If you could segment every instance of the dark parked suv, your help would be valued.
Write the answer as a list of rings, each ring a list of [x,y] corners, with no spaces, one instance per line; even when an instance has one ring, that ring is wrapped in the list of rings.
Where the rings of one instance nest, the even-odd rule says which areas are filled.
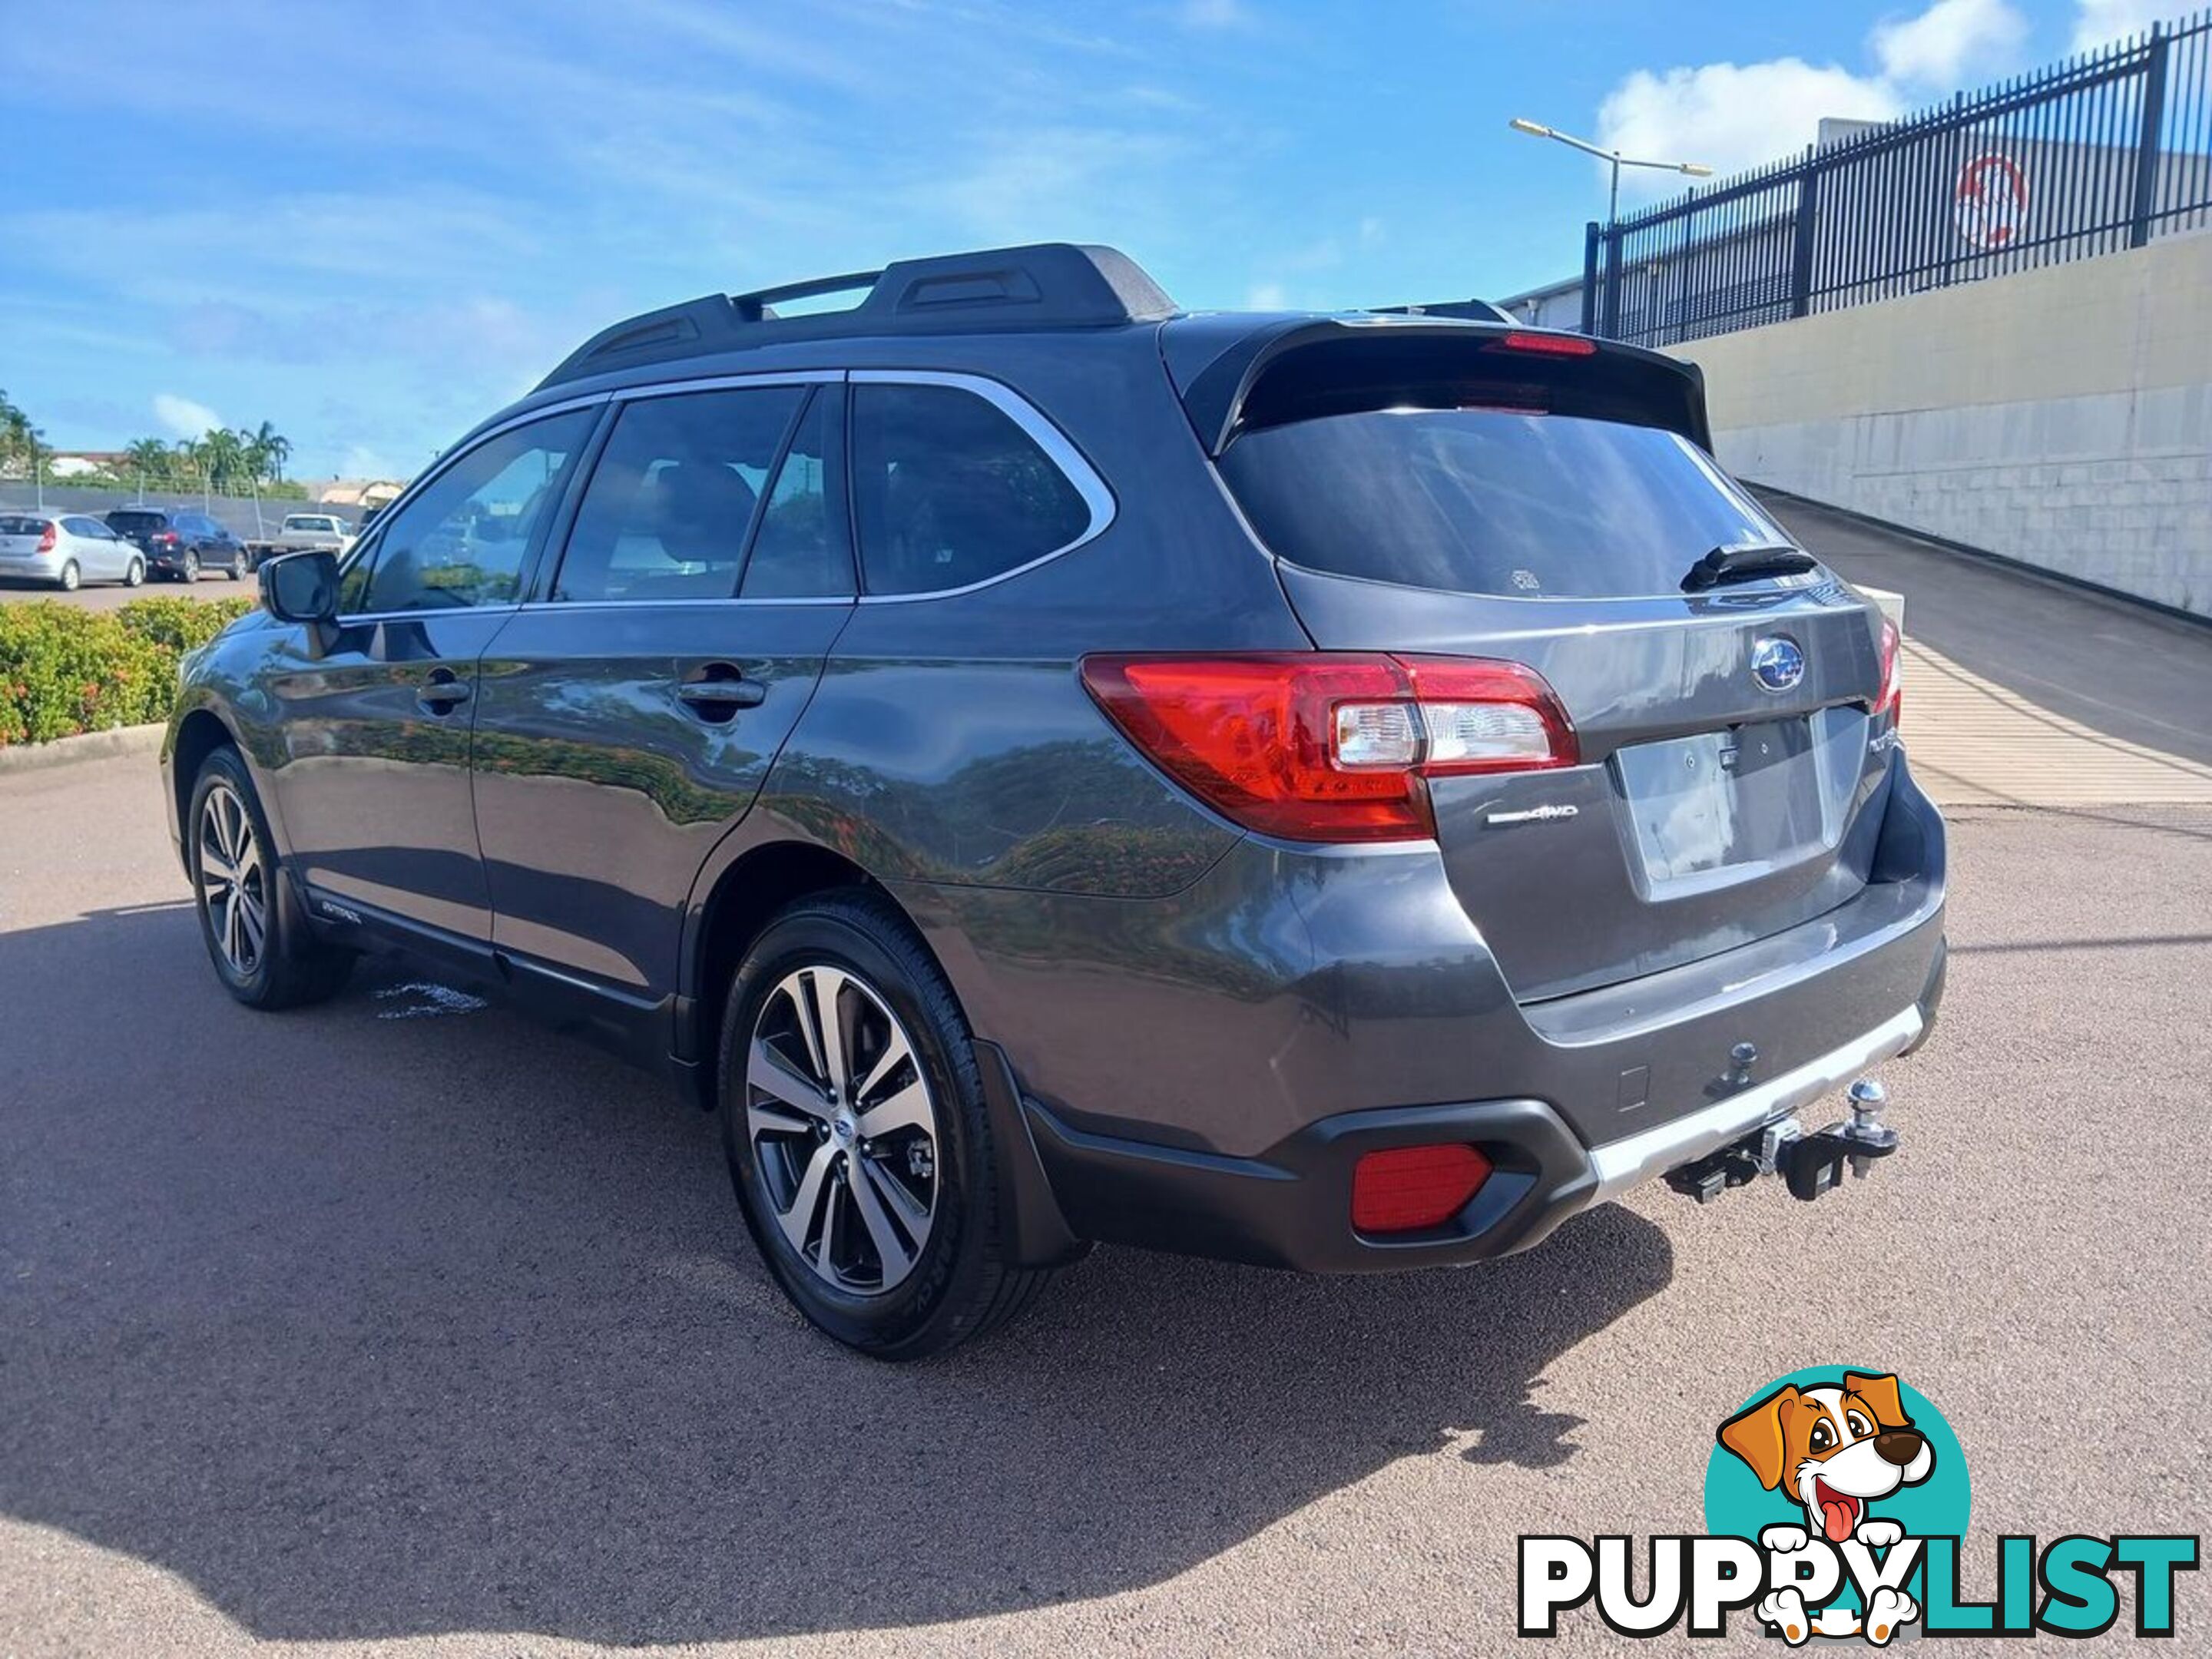
[[[156,576],[195,582],[203,570],[222,570],[232,580],[240,580],[254,569],[250,553],[238,537],[209,514],[183,510],[167,510],[149,507],[129,507],[112,510],[104,516],[109,527],[138,546],[145,555],[149,572]]]
[[[889,1358],[940,1351],[1016,1309],[1048,1269],[1103,1239],[1327,1272],[1465,1262],[1534,1244],[1569,1215],[1663,1174],[1705,1197],[1768,1168],[1808,1197],[1894,1144],[1875,1112],[1797,1135],[1793,1114],[1923,1039],[1942,988],[1944,831],[1899,749],[1897,640],[1873,605],[1808,557],[1711,459],[1698,371],[1654,353],[1505,324],[1422,317],[1187,314],[1112,250],[1051,245],[910,262],[868,276],[681,305],[611,327],[446,454],[343,557],[307,552],[264,564],[264,605],[190,661],[164,754],[173,823],[216,972],[240,1001],[271,1009],[330,995],[361,949],[401,947],[680,1079],[720,1119],[744,1216],[782,1286],[823,1329]],[[779,317],[775,306],[844,286],[866,292],[845,313]]]

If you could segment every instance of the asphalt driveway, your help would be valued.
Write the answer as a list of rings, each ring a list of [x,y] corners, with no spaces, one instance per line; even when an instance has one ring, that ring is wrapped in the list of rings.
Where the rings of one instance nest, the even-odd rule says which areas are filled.
[[[742,1234],[709,1125],[595,1053],[390,968],[369,970],[334,1005],[289,1016],[253,1016],[217,990],[162,830],[150,759],[125,757],[0,779],[0,1653],[226,1653],[258,1638],[331,1652],[532,1654],[580,1644],[769,1644],[841,1653],[1502,1651],[1518,1533],[1699,1530],[1702,1468],[1716,1421],[1769,1377],[1816,1362],[1895,1369],[1944,1408],[1972,1458],[1976,1531],[2203,1531],[2210,1510],[2191,1421],[2212,1344],[2202,1202],[2212,1132],[2202,1106],[2212,961],[2212,811],[1971,812],[1956,824],[1953,995],[1935,1045],[1888,1072],[1907,1146],[1891,1168],[1814,1208],[1756,1188],[1702,1211],[1662,1188],[1580,1219],[1538,1251],[1483,1270],[1315,1281],[1123,1251],[1098,1251],[1004,1336],[934,1365],[888,1370],[813,1337],[775,1296]],[[2201,1573],[2180,1583],[2184,1634],[2212,1626]],[[1631,1646],[1583,1618],[1561,1650]]]

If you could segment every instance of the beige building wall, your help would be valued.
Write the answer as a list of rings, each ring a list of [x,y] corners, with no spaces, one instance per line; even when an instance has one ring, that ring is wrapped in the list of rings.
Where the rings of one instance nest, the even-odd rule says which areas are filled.
[[[1724,464],[1745,477],[2195,612],[2212,617],[2212,234],[2156,240],[2145,247],[1692,342],[1673,349],[1705,368],[1717,449]]]

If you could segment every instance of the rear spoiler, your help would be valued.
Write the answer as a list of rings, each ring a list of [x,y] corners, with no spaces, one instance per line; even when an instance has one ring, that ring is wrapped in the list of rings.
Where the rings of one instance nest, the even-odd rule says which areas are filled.
[[[1475,322],[1373,317],[1270,319],[1223,346],[1205,325],[1218,319],[1177,320],[1166,325],[1165,358],[1188,416],[1209,455],[1218,456],[1240,432],[1319,415],[1401,406],[1457,407],[1473,388],[1480,402],[1497,391],[1502,402],[1673,430],[1710,452],[1711,444],[1702,374],[1697,365],[1636,347],[1570,333]]]

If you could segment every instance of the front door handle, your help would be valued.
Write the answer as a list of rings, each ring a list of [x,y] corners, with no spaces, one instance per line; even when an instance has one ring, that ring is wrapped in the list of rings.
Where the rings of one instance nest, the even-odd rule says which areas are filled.
[[[417,691],[416,702],[425,713],[444,716],[471,696],[471,686],[453,674],[453,671],[441,667],[433,671]]]
[[[706,665],[696,677],[677,684],[675,696],[701,719],[716,723],[730,720],[739,709],[759,706],[765,700],[769,689],[764,683],[747,678],[734,664],[717,663]]]

